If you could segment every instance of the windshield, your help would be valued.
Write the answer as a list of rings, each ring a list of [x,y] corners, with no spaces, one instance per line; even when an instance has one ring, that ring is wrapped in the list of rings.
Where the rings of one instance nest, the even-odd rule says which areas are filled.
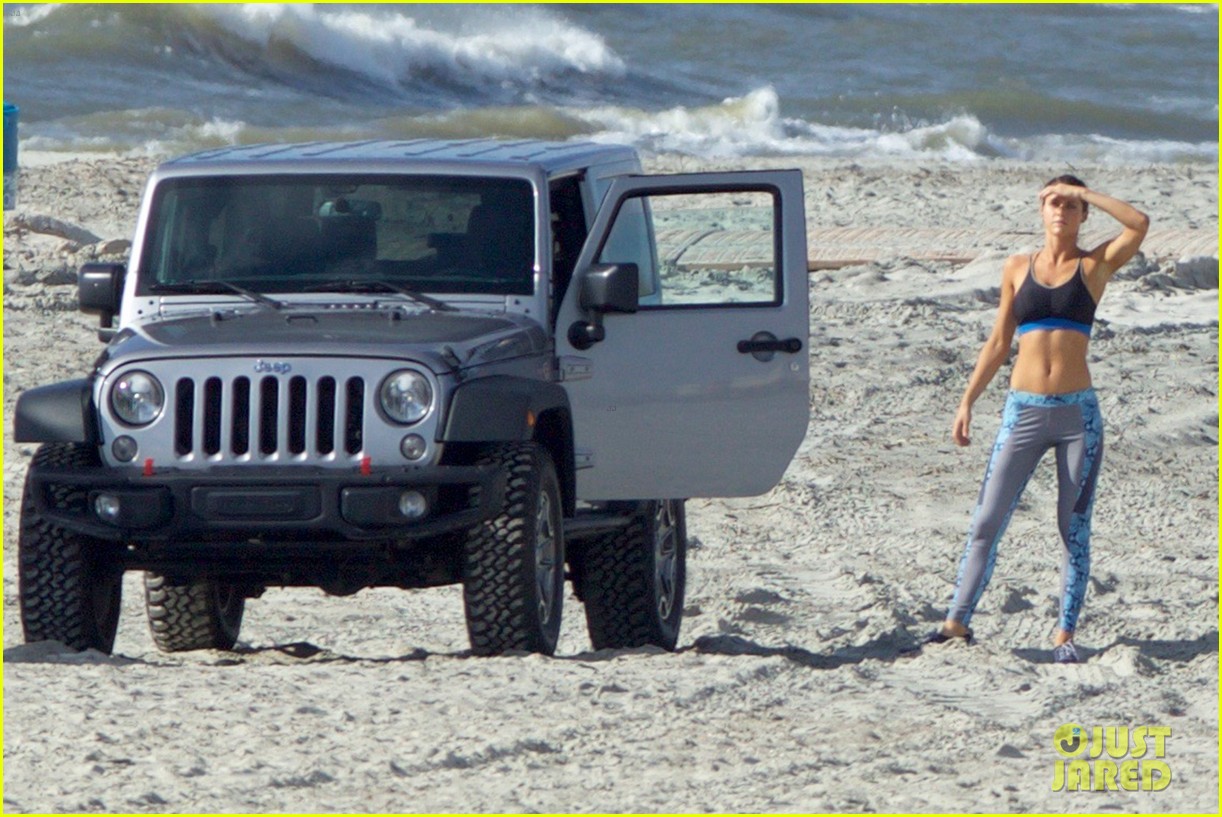
[[[534,236],[533,191],[528,180],[444,176],[256,176],[166,180],[157,189],[141,265],[139,292],[145,294],[169,291],[169,286],[214,281],[230,282],[256,293],[323,291],[331,281],[356,282],[375,281],[418,292],[526,295],[533,293]]]

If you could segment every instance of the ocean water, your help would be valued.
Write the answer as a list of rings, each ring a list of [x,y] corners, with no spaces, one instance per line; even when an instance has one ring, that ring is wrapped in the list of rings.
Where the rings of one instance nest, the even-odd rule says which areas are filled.
[[[1000,158],[1037,161],[1217,163],[1218,152],[1218,8],[1214,5],[583,5],[416,5],[412,4],[258,5],[4,5],[4,99],[20,105],[22,149],[182,152],[221,144],[324,139],[503,136],[628,142],[646,151],[712,158],[805,155],[853,158],[887,157],[979,161]]]

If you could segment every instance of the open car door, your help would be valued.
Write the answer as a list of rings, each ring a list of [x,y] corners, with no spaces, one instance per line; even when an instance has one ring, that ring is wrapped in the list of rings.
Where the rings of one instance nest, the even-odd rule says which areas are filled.
[[[559,310],[556,337],[559,371],[573,408],[579,499],[598,500],[758,495],[772,488],[780,479],[806,433],[809,412],[808,281],[802,179],[800,171],[782,170],[629,177],[614,181],[605,196]]]

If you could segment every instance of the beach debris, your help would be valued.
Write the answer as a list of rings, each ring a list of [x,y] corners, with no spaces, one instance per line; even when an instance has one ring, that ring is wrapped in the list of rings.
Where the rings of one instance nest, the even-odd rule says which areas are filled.
[[[1218,290],[1218,260],[1216,256],[1212,257],[1199,256],[1179,259],[1153,273],[1142,278],[1141,282],[1144,288],[1164,290],[1172,289],[1189,290]]]
[[[47,215],[18,212],[5,217],[5,231],[20,230],[59,237],[80,245],[95,244],[103,240],[87,229]]]

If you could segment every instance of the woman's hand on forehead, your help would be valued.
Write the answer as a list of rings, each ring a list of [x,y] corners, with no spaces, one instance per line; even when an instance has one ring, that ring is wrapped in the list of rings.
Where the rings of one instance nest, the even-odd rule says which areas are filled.
[[[1046,202],[1049,197],[1059,197],[1065,199],[1072,199],[1081,200],[1087,188],[1062,183],[1058,183],[1047,186],[1039,192],[1039,199],[1042,204]]]

